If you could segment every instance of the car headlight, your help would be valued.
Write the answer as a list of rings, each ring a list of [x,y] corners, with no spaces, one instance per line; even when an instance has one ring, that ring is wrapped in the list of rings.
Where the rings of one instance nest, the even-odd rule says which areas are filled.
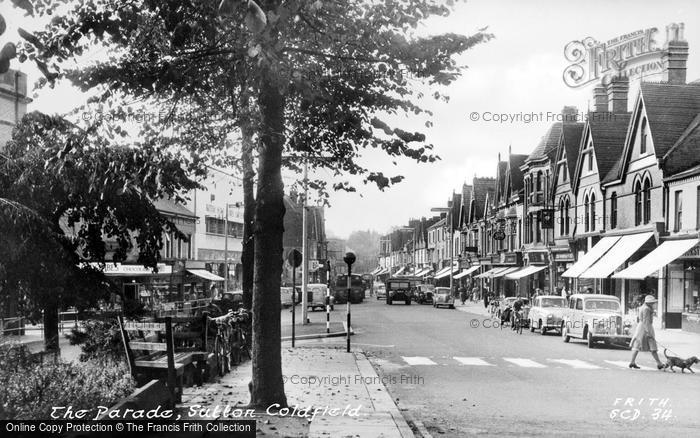
[[[547,317],[549,319],[553,318],[555,316],[552,314],[548,314]]]

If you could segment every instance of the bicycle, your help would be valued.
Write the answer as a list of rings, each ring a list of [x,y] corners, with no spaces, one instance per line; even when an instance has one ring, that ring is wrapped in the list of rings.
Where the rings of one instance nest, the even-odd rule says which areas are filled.
[[[234,315],[233,311],[230,311],[225,315],[213,318],[208,316],[208,321],[213,321],[216,325],[216,335],[214,341],[213,350],[217,363],[217,370],[220,376],[223,376],[232,369],[231,344],[231,340],[233,328],[230,323],[230,319]]]
[[[522,334],[522,331],[525,324],[525,320],[523,316],[523,310],[513,311],[513,322],[512,322],[514,330],[520,334]]]
[[[249,319],[248,313],[245,309],[241,309],[232,315],[231,321],[232,331],[230,341],[230,347],[233,354],[232,358],[235,364],[241,364],[243,352],[250,359],[252,359],[250,348],[250,344],[248,340],[247,328]]]

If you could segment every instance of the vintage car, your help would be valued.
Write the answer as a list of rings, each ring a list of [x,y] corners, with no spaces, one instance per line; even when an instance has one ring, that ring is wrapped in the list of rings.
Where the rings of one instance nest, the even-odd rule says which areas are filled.
[[[281,303],[283,307],[292,307],[292,287],[280,287],[281,295]],[[301,301],[301,289],[298,285],[296,288],[295,305],[299,304]]]
[[[452,296],[450,288],[446,287],[438,287],[434,289],[433,300],[433,307],[437,308],[443,306],[445,306],[451,309],[455,309],[454,302],[454,297]]]
[[[317,307],[325,311],[327,300],[330,300],[330,310],[334,310],[334,297],[328,295],[328,285],[321,283],[313,283],[311,284],[307,284],[307,308],[310,308],[313,312]]]
[[[406,279],[390,279],[385,282],[386,288],[386,303],[390,305],[395,301],[403,301],[407,306],[411,304],[413,292],[413,287],[410,281]]]
[[[383,284],[378,286],[375,285],[374,290],[375,295],[377,300],[384,299],[386,299],[386,288]]]
[[[560,330],[564,312],[567,306],[566,299],[560,296],[554,295],[543,295],[535,298],[532,306],[529,311],[528,318],[531,333],[535,331],[538,328],[543,336],[549,330]]]
[[[619,299],[614,296],[598,294],[574,294],[569,299],[569,305],[564,314],[561,329],[563,341],[568,343],[571,338],[580,338],[586,340],[589,348],[594,348],[597,342],[603,342],[607,344],[613,344],[628,345],[632,335],[632,323],[623,317]]]
[[[434,294],[435,286],[428,284],[422,284],[418,286],[418,291],[416,295],[415,300],[418,304],[432,304],[434,301]]]

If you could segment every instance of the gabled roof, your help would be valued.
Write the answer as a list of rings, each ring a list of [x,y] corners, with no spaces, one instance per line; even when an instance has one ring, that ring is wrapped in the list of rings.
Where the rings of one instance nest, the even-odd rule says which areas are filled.
[[[663,158],[662,166],[665,176],[671,176],[693,168],[700,164],[700,114],[698,114],[688,126]]]
[[[549,128],[547,132],[542,138],[539,143],[533,151],[524,162],[537,161],[545,159],[554,160],[556,156],[556,153],[562,131],[563,122],[556,122]]]
[[[473,189],[472,185],[463,184],[461,197],[460,202],[459,218],[459,222],[458,226],[461,228],[462,227],[469,223],[469,212]]]
[[[509,168],[508,173],[510,188],[510,195],[518,193],[524,188],[523,172],[520,168],[525,162],[529,155],[521,154],[510,154],[508,164]],[[504,193],[508,194],[508,190]]]
[[[642,82],[640,94],[645,108],[656,155],[660,159],[665,155],[683,133],[700,111],[700,87],[696,84],[675,84]]]
[[[499,161],[497,165],[496,184],[496,192],[493,198],[490,198],[490,201],[498,203],[505,195],[504,191],[505,189],[505,184],[508,161]]]
[[[472,187],[473,186],[471,203],[470,207],[471,215],[468,222],[473,222],[481,219],[484,215],[485,202],[489,193],[492,198],[496,188],[496,180],[491,177],[479,177],[481,178],[474,177]]]
[[[166,214],[195,218],[199,217],[194,213],[185,207],[181,204],[177,203],[171,199],[167,199],[161,198],[153,203],[154,207],[160,212]]]

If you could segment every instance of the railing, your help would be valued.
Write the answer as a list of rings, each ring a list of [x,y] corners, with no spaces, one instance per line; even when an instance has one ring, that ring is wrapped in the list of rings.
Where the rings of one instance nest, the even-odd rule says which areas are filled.
[[[168,316],[175,317],[181,317],[192,316],[200,313],[210,306],[212,299],[210,298],[162,303],[154,310],[154,312],[156,317],[164,317]]]

